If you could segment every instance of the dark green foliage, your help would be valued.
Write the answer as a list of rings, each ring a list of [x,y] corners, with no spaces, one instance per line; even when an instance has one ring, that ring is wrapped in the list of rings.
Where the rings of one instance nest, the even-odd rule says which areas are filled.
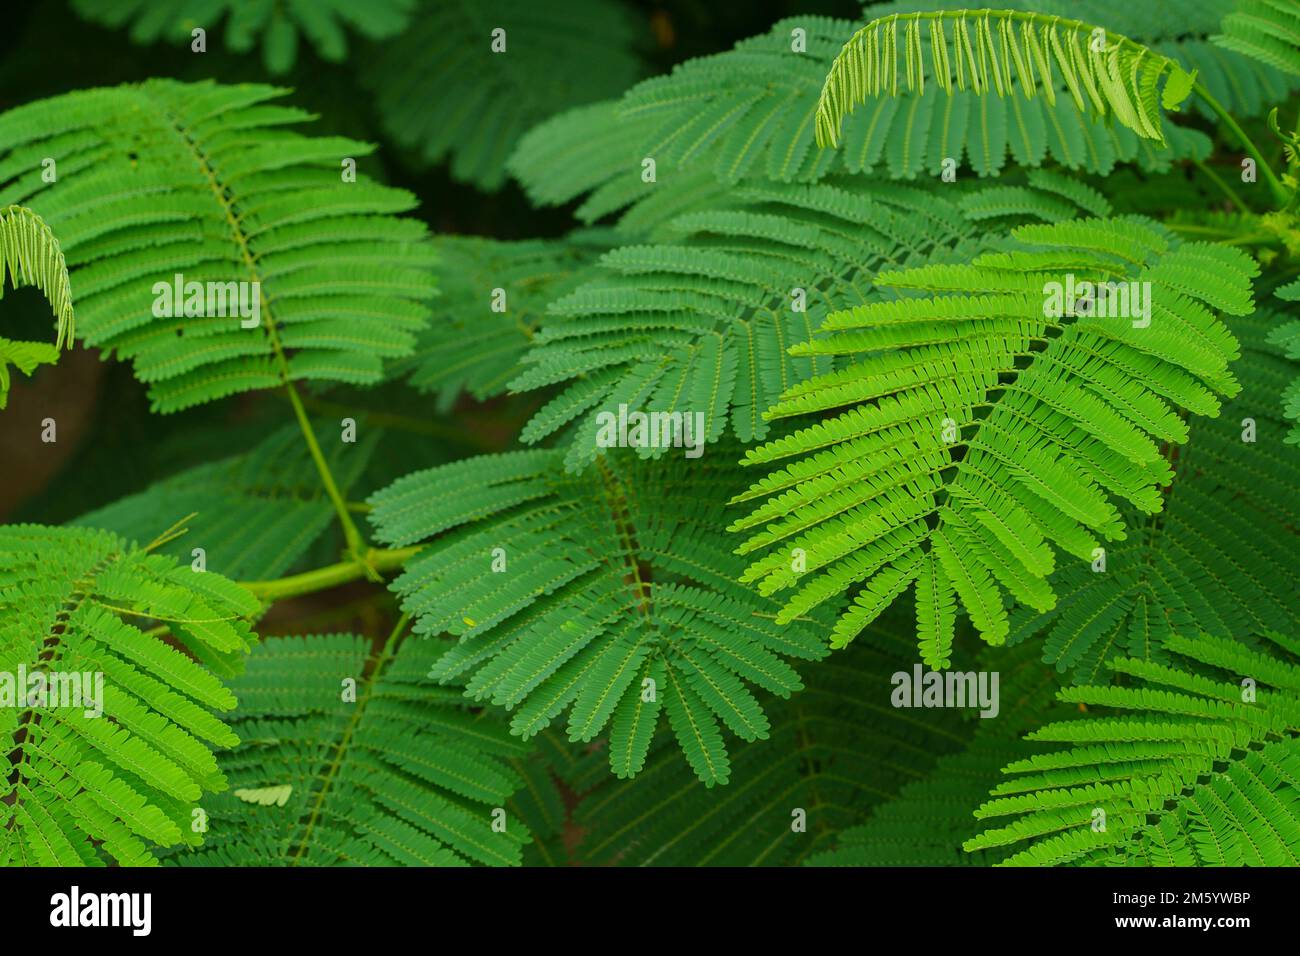
[[[1242,0],[1224,19],[1222,25],[1223,33],[1212,38],[1223,47],[1238,52],[1290,74],[1300,75],[1300,9],[1285,0]]]
[[[569,0],[562,4],[539,5],[531,0],[425,0],[417,4],[412,28],[380,48],[364,67],[363,79],[375,92],[375,106],[391,138],[414,151],[423,163],[436,163],[450,157],[452,177],[491,191],[499,188],[505,180],[505,161],[525,131],[540,120],[574,106],[616,94],[637,78],[641,68],[631,49],[635,16],[611,0]]]
[[[139,493],[77,518],[76,524],[106,529],[136,540],[146,540],[158,531],[159,515],[194,516],[185,522],[187,533],[160,548],[160,553],[172,554],[188,563],[195,547],[202,547],[207,568],[244,581],[274,578],[288,572],[331,524],[334,514],[296,427],[283,428],[246,453],[195,467],[168,478]],[[379,434],[373,431],[353,449],[339,443],[329,460],[342,489],[347,492],[368,464]]]
[[[1043,749],[1022,739],[1024,734],[1065,711],[1066,706],[1053,700],[1058,685],[1052,674],[1037,665],[1036,654],[1020,649],[1009,651],[994,649],[979,656],[982,666],[999,670],[1002,708],[997,719],[967,721],[960,729],[963,747],[941,755],[920,779],[910,779],[899,791],[873,807],[866,822],[835,834],[835,849],[823,848],[805,861],[813,866],[986,866],[1007,856],[1006,850],[963,852],[962,843],[977,833],[980,826],[970,812],[999,781],[1001,769],[1010,762]]]
[[[1008,0],[996,11],[947,0],[865,3],[860,22],[801,13],[799,5],[435,0],[78,0],[19,8],[0,40],[0,523],[0,731],[9,763],[0,786],[0,864],[91,866],[683,866],[1300,865],[1300,510],[1300,260],[1300,19],[1284,0]],[[101,675],[103,714],[17,693],[17,673]]]
[[[215,36],[223,23],[224,44],[234,52],[246,52],[260,45],[264,67],[274,75],[290,70],[297,58],[300,34],[327,61],[342,61],[348,56],[348,31],[372,38],[386,38],[402,31],[415,12],[415,0],[368,0],[363,5],[341,0],[279,3],[272,0],[72,0],[78,14],[109,27],[128,27],[131,41],[142,44],[163,43],[189,49],[194,41],[192,31],[198,27]]]
[[[972,712],[896,709],[889,706],[892,675],[903,671],[910,679],[914,657],[895,619],[871,631],[849,650],[815,666],[802,692],[769,708],[771,739],[748,744],[734,755],[731,782],[721,791],[704,789],[675,758],[667,740],[655,744],[642,775],[631,781],[613,781],[591,760],[567,779],[584,795],[575,817],[583,833],[580,859],[620,865],[770,866],[837,862],[827,848],[854,838],[852,826],[864,817],[892,817],[894,806],[914,799],[919,777],[941,778],[945,768],[980,753],[990,772],[959,783],[961,799],[950,800],[948,833],[931,817],[899,842],[891,858],[873,863],[954,864],[961,855],[960,842],[977,830],[969,810],[984,794],[1009,756],[1027,752],[1011,740],[1016,728],[1027,730],[1046,712],[1056,683],[1037,663],[1034,655],[1016,651],[1009,660],[983,655],[983,663],[999,671],[1002,706],[1014,708],[995,719],[980,719]],[[990,734],[1002,743],[997,762],[977,748]],[[943,857],[939,859],[922,858],[918,830]],[[863,733],[863,720],[869,721],[871,733]]]
[[[1269,342],[1285,350],[1286,357],[1293,360],[1300,359],[1300,319],[1291,318],[1276,325],[1269,334]],[[1284,414],[1286,418],[1297,422],[1288,432],[1286,440],[1288,444],[1300,444],[1300,376],[1296,376],[1287,386],[1282,395],[1284,406]],[[1300,302],[1300,279],[1276,290],[1275,294],[1278,298],[1288,302]]]
[[[721,507],[704,493],[733,475],[726,459],[599,462],[577,476],[567,476],[555,451],[529,451],[477,458],[408,476],[371,498],[378,538],[396,547],[433,539],[392,584],[420,634],[452,633],[460,642],[440,657],[429,676],[466,684],[466,695],[515,710],[510,729],[525,739],[538,734],[567,709],[569,740],[587,742],[607,731],[609,768],[620,778],[641,771],[656,728],[668,724],[696,775],[709,786],[727,782],[731,773],[723,729],[745,741],[768,737],[769,722],[752,688],[785,697],[803,686],[786,657],[813,661],[826,653],[811,622],[783,628],[773,624],[777,606],[734,583],[741,566],[712,533],[721,519]]]

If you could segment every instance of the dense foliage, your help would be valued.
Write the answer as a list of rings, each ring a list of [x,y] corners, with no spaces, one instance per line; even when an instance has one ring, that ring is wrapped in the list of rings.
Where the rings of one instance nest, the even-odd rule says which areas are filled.
[[[9,865],[1300,865],[1300,368],[1300,7],[1289,0],[1008,0],[999,11],[926,0],[725,15],[693,3],[388,0],[366,4],[70,0],[20,14],[0,77],[0,713],[9,764],[0,787],[0,860]],[[56,75],[25,57],[56,37],[87,60]]]

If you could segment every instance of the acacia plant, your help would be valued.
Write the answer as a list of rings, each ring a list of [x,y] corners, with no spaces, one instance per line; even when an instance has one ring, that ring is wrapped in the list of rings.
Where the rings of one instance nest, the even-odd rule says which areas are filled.
[[[972,10],[944,0],[868,3],[860,22],[806,15],[657,75],[650,37],[668,46],[673,27],[614,0],[260,4],[72,0],[72,9],[119,41],[171,49],[188,71],[31,99],[0,114],[0,289],[36,287],[54,342],[0,340],[0,407],[32,467],[56,454],[69,429],[41,401],[96,370],[67,349],[97,349],[119,389],[49,485],[0,526],[0,717],[9,762],[0,791],[0,859],[11,865],[791,865],[1300,865],[1300,506],[1300,8],[1287,0],[1004,0],[1006,10]],[[534,207],[535,235],[459,235],[441,225],[443,193]],[[240,80],[261,71],[299,83],[319,57],[356,99]],[[54,695],[62,674],[103,688],[74,707]],[[0,303],[0,333],[19,321],[21,291]],[[48,674],[38,698],[18,675]]]

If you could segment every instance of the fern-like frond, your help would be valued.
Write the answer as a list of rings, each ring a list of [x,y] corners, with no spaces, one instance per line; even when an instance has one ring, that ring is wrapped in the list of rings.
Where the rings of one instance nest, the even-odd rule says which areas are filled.
[[[923,713],[890,705],[898,673],[911,679],[915,657],[903,614],[875,624],[869,634],[844,653],[809,669],[806,688],[786,701],[773,701],[768,708],[770,739],[745,744],[732,754],[732,779],[727,788],[708,790],[677,760],[670,740],[663,734],[654,742],[643,773],[631,780],[611,779],[601,765],[603,754],[588,755],[563,771],[566,785],[583,794],[572,819],[581,837],[571,856],[582,865],[695,866],[779,866],[814,861],[847,829],[903,798],[915,784],[998,728],[1016,725],[1022,731],[1040,723],[1057,684],[1023,649],[1002,656],[990,666],[1000,672],[999,693],[1003,708],[996,719],[981,720],[970,711],[930,709]],[[988,791],[976,778],[951,793],[966,825],[950,835],[931,831],[928,840],[945,845],[948,858],[960,856],[960,841],[976,831],[971,813]],[[991,767],[990,784],[1003,763],[1033,751],[1019,742]]]
[[[1058,602],[1046,613],[1024,606],[1010,612],[1009,644],[1043,635],[1043,659],[1082,683],[1110,680],[1106,661],[1119,656],[1166,662],[1165,640],[1200,627],[1239,641],[1266,630],[1293,633],[1300,625],[1300,611],[1292,582],[1277,569],[1300,566],[1300,507],[1292,490],[1300,485],[1300,459],[1283,443],[1287,424],[1270,404],[1293,370],[1264,340],[1277,321],[1263,311],[1231,320],[1242,347],[1242,392],[1224,404],[1220,416],[1189,421],[1189,440],[1175,458],[1176,475],[1162,513],[1147,517],[1131,511],[1125,520],[1131,531],[1127,540],[1107,544],[1104,562],[1072,563],[1060,568],[1050,580]]]
[[[1003,865],[1116,864],[1139,865],[1300,865],[1300,664],[1294,639],[1277,635],[1257,648],[1218,638],[1177,636],[1166,642],[1177,660],[1165,665],[1125,657],[1110,661],[1111,668],[1128,679],[1123,687],[1075,687],[1061,692],[1061,700],[1088,708],[1088,717],[1051,722],[1030,734],[1030,739],[1065,744],[1064,748],[1018,760],[1004,769],[1008,777],[975,814],[991,828],[964,844],[970,850],[1023,845]]]
[[[498,190],[505,180],[505,163],[525,131],[561,111],[623,92],[642,72],[633,48],[636,24],[622,6],[609,0],[551,0],[543,6],[529,0],[477,0],[455,3],[426,0],[417,7],[410,30],[380,47],[364,66],[361,79],[375,91],[375,106],[388,134],[428,165],[449,158],[452,177],[487,190]]]
[[[29,286],[37,287],[50,303],[57,325],[54,345],[36,342],[16,341],[0,336],[0,410],[6,407],[10,382],[9,366],[13,365],[23,374],[30,375],[37,365],[56,363],[60,348],[71,347],[75,331],[74,314],[67,266],[57,238],[39,216],[21,205],[0,206],[0,297],[2,299],[7,279],[14,289]]]
[[[766,500],[730,529],[749,533],[739,553],[758,555],[743,577],[766,595],[794,588],[777,621],[799,616],[846,591],[856,590],[854,604],[837,623],[832,643],[841,647],[925,573],[942,577],[987,641],[1000,644],[1009,632],[1006,597],[1045,612],[1056,604],[1049,577],[1061,551],[1077,560],[1094,561],[1101,540],[1124,541],[1127,529],[1117,502],[1150,516],[1164,507],[1160,490],[1173,476],[1163,448],[1187,440],[1187,427],[1178,409],[1211,416],[1240,388],[1227,369],[1239,346],[1216,313],[1252,312],[1251,280],[1259,269],[1247,255],[1225,246],[1178,242],[1151,222],[1129,217],[1017,227],[1013,242],[964,264],[939,264],[877,275],[875,284],[900,290],[900,297],[831,314],[822,326],[827,335],[793,348],[794,355],[854,357],[855,363],[792,387],[766,415],[771,418],[830,413],[834,416],[747,452],[746,465],[787,462],[733,501]],[[923,632],[919,637],[927,664],[945,665],[944,640]],[[1107,291],[1085,296],[1081,283],[1111,283]],[[795,548],[807,555],[804,570],[790,564]]]
[[[1214,41],[1225,48],[1247,56],[1293,75],[1300,75],[1300,6],[1290,0],[1239,0],[1232,12],[1222,19],[1222,33],[1213,37]]]
[[[506,813],[506,802],[523,783],[509,764],[528,750],[488,715],[472,713],[454,691],[435,687],[424,675],[439,652],[438,642],[394,636],[372,659],[368,640],[351,634],[267,638],[251,655],[245,673],[230,685],[240,704],[230,719],[241,744],[219,757],[231,788],[205,801],[211,833],[201,849],[172,855],[168,862],[207,866],[410,866],[517,865],[530,834]]]
[[[1108,29],[1144,42],[1162,37],[1182,35],[1206,35],[1216,30],[1224,17],[1239,0],[1199,0],[1194,5],[1181,0],[1145,0],[1141,4],[1128,0],[1000,0],[1000,10],[1038,13],[1061,17],[1070,17],[1104,26]],[[895,14],[911,14],[962,9],[961,0],[863,0],[864,13],[874,19]]]
[[[568,744],[562,731],[553,727],[542,732],[530,742],[530,754],[511,759],[511,766],[524,782],[506,805],[510,818],[520,820],[534,839],[522,849],[524,867],[562,865],[569,856],[568,849],[570,806],[574,795],[566,783],[573,777],[575,766],[589,764],[593,754]],[[608,776],[603,766],[599,776]]]
[[[0,297],[3,296],[6,278],[14,289],[31,286],[40,290],[50,304],[57,324],[55,348],[70,348],[75,334],[75,327],[70,280],[67,267],[59,241],[42,219],[31,210],[21,206],[10,205],[0,208]]]
[[[830,69],[817,105],[816,138],[819,146],[840,144],[843,117],[869,98],[897,95],[901,90],[923,96],[927,77],[945,94],[969,88],[976,94],[1013,95],[1016,88],[1027,101],[1040,94],[1052,105],[1056,103],[1058,75],[1080,113],[1089,110],[1100,116],[1111,116],[1143,138],[1165,143],[1159,107],[1175,110],[1190,93],[1194,80],[1178,63],[1126,37],[1079,21],[1012,11],[962,10],[924,14],[896,14],[872,20],[847,42]]]
[[[962,197],[958,204],[966,218],[984,224],[986,228],[1009,227],[1025,221],[1061,222],[1085,214],[1098,217],[1108,216],[1111,212],[1110,202],[1100,193],[1086,183],[1054,171],[1038,169],[1029,171],[1024,185],[1013,182],[1006,185],[993,186],[971,191]]]
[[[377,538],[394,546],[429,542],[392,584],[420,634],[452,633],[460,641],[438,659],[430,674],[441,681],[465,682],[467,696],[513,710],[512,731],[526,738],[538,734],[567,709],[570,741],[589,741],[608,734],[608,759],[616,776],[631,777],[641,769],[656,728],[667,721],[694,771],[710,787],[730,777],[724,730],[747,741],[768,736],[769,723],[751,687],[785,697],[803,685],[785,658],[817,659],[826,653],[820,625],[808,619],[781,628],[772,621],[779,606],[735,584],[741,565],[715,536],[722,517],[716,493],[736,480],[725,453],[645,462],[626,454],[602,460],[575,477],[564,474],[562,452],[547,450],[483,456],[407,476],[370,498]]]
[[[729,785],[708,789],[684,767],[668,734],[660,733],[652,743],[643,771],[630,781],[609,778],[596,754],[588,759],[569,784],[584,795],[573,816],[582,838],[573,855],[585,865],[656,866],[768,866],[797,864],[838,830],[860,819],[869,809],[964,740],[964,726],[957,712],[929,713],[920,721],[912,711],[889,707],[890,674],[910,668],[908,641],[881,633],[880,640],[864,641],[851,652],[808,669],[805,688],[788,700],[775,700],[766,708],[770,726],[767,737],[732,749]]]
[[[254,639],[245,619],[259,609],[250,593],[215,573],[201,574],[105,532],[20,525],[0,527],[0,728],[9,762],[0,789],[0,859],[5,865],[86,866],[153,864],[157,848],[200,843],[203,832],[191,826],[204,794],[224,789],[226,783],[212,750],[234,744],[237,736],[213,713],[232,709],[236,702],[219,678],[235,672]]]
[[[132,360],[158,411],[174,411],[239,392],[308,379],[368,385],[382,378],[384,360],[409,354],[428,316],[426,301],[433,293],[432,254],[422,222],[392,216],[415,205],[412,194],[376,184],[360,173],[351,181],[349,162],[363,163],[371,146],[341,137],[306,138],[283,127],[309,119],[309,114],[271,102],[284,91],[257,85],[226,86],[154,80],[143,84],[73,93],[22,106],[0,116],[0,203],[23,202],[39,212],[60,237],[77,292],[78,329],[88,343]],[[45,181],[43,157],[57,161],[55,181]],[[183,282],[181,295],[173,294],[179,275]]]
[[[967,162],[981,177],[1001,174],[1010,158],[1023,167],[1035,167],[1053,161],[1072,169],[1108,174],[1118,163],[1135,163],[1146,169],[1166,169],[1173,160],[1207,155],[1210,140],[1198,131],[1169,126],[1167,150],[1121,125],[1108,125],[1091,112],[1080,113],[1071,97],[1000,98],[957,92],[947,97],[931,82],[923,95],[904,100],[887,96],[845,119],[842,150],[817,150],[814,143],[814,115],[826,75],[854,24],[805,15],[781,21],[769,33],[743,41],[732,51],[688,61],[668,75],[643,81],[621,99],[578,108],[540,124],[523,138],[508,165],[535,203],[552,205],[587,196],[575,212],[586,223],[629,206],[680,201],[707,183],[734,184],[746,179],[812,183],[834,174],[870,172],[892,178],[929,178]],[[656,179],[652,184],[643,179],[647,158],[655,161]]]
[[[305,37],[318,55],[328,62],[342,62],[348,55],[348,29],[373,40],[388,37],[401,32],[415,12],[415,0],[368,0],[362,5],[345,0],[318,0],[284,3],[232,0],[73,0],[73,7],[83,18],[113,29],[128,28],[131,40],[138,44],[166,43],[180,49],[193,50],[195,28],[206,30],[205,43],[212,42],[224,21],[224,43],[232,52],[245,53],[260,45],[264,65],[271,74],[283,74],[292,68],[297,60],[300,36]]]
[[[623,405],[633,410],[704,415],[704,435],[713,442],[729,428],[743,442],[766,437],[769,427],[760,414],[785,390],[836,367],[832,356],[798,357],[786,352],[791,344],[810,338],[827,313],[877,299],[872,281],[877,270],[920,261],[943,260],[959,245],[971,254],[981,211],[983,189],[931,183],[922,190],[834,178],[813,185],[747,182],[654,229],[656,243],[620,248],[602,257],[598,276],[553,304],[511,388],[517,392],[566,382],[568,387],[539,411],[521,435],[531,443],[566,429],[568,467],[577,470],[604,452],[597,442],[600,420]],[[1058,175],[1019,187],[1016,203],[1006,199],[996,213],[1002,221],[1022,223],[1048,207],[1051,217],[1080,215],[1080,202],[1108,212],[1102,197],[1073,189]],[[641,448],[646,456],[662,455],[662,449]]]
[[[1300,86],[1300,78],[1251,57],[1222,47],[1212,35],[1219,31],[1222,19],[1236,7],[1238,0],[1198,0],[1194,5],[1181,0],[1147,0],[1136,4],[1128,0],[1001,0],[998,9],[1083,21],[1127,37],[1197,72],[1197,79],[1216,101],[1238,118],[1261,116]],[[935,11],[957,11],[968,8],[967,0],[899,0],[866,8],[865,14],[873,20],[892,14],[923,14]],[[1198,96],[1185,105],[1211,122],[1219,121],[1211,106]],[[1172,127],[1165,129],[1173,148],[1184,131]],[[1156,155],[1167,155],[1162,149]]]
[[[551,305],[544,327],[525,358],[525,371],[510,384],[518,392],[564,382],[570,386],[541,410],[523,431],[523,440],[533,443],[568,425],[573,433],[567,466],[576,470],[603,452],[596,440],[599,417],[624,405],[635,410],[705,414],[705,437],[716,441],[728,423],[743,442],[767,434],[759,415],[790,384],[831,368],[828,360],[799,361],[784,354],[790,344],[809,338],[830,306],[863,302],[875,268],[968,236],[972,227],[934,188],[925,194],[829,182],[810,186],[756,183],[737,192],[729,207],[678,216],[666,228],[672,238],[655,244],[621,248],[601,257],[602,275]]]

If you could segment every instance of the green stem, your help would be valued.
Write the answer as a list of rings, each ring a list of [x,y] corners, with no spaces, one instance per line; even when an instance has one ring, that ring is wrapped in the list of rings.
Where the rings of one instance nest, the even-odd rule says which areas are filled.
[[[259,599],[273,601],[313,593],[356,580],[371,578],[373,574],[396,569],[421,550],[420,545],[398,549],[369,549],[355,560],[343,562],[275,580],[247,582],[241,582],[241,586],[250,591]]]
[[[1231,186],[1210,167],[1200,160],[1193,160],[1195,166],[1199,170],[1219,188],[1237,208],[1241,212],[1250,212],[1249,208]]]
[[[1255,161],[1258,168],[1263,174],[1275,202],[1280,207],[1285,206],[1289,198],[1287,192],[1257,147],[1226,110],[1206,89],[1198,79],[1193,87],[1193,92],[1201,98],[1232,133]]]
[[[1164,223],[1165,227],[1181,235],[1200,238],[1227,245],[1239,246],[1272,245],[1276,243],[1278,236],[1262,232],[1238,235],[1223,229],[1191,223]]]
[[[1300,158],[1297,154],[1297,150],[1293,148],[1288,165],[1287,173],[1294,179],[1300,174]],[[1300,190],[1296,190],[1291,196],[1284,211],[1292,214],[1300,200]],[[1300,134],[1300,116],[1298,114],[1295,127],[1296,134]],[[1295,143],[1294,139],[1291,140],[1294,148]]]
[[[327,494],[334,506],[344,533],[348,552],[359,561],[367,546],[351,515],[318,443],[301,399],[291,381],[285,381],[285,387],[307,445],[320,475]]]
[[[292,404],[300,426],[325,487],[339,517],[350,554],[357,559],[366,548],[365,542],[347,510],[346,505],[321,451],[294,385],[269,300],[263,295],[262,304],[263,325],[282,381]],[[189,147],[195,161],[206,176],[214,198],[226,217],[233,241],[237,244],[251,280],[260,285],[262,278],[240,216],[209,158],[182,128],[178,132]],[[372,572],[369,576],[378,581],[378,575]]]

